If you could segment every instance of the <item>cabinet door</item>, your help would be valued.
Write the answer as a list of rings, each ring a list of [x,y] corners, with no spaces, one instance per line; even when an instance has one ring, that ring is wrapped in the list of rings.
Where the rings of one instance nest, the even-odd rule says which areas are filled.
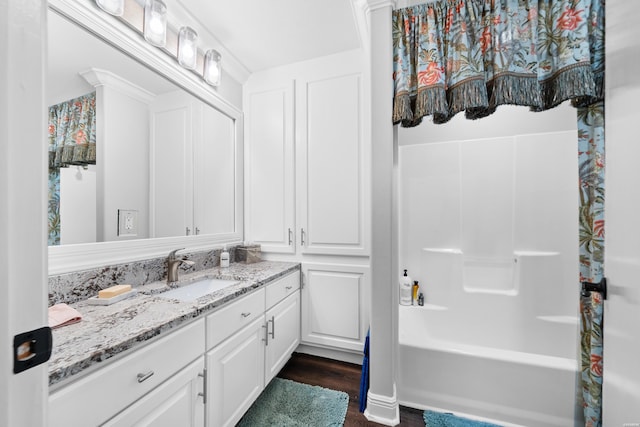
[[[151,160],[150,229],[151,237],[173,237],[186,235],[189,228],[189,234],[193,232],[193,192],[192,188],[193,176],[192,142],[193,100],[180,91],[157,96],[150,106],[151,112]]]
[[[236,194],[240,194],[236,190],[240,184],[237,157],[241,155],[238,148],[234,120],[205,103],[198,103],[197,112],[198,122],[202,126],[195,126],[194,151],[195,174],[194,189],[194,234],[231,234],[237,231],[237,225],[242,219]]]
[[[210,351],[206,354],[208,399],[206,411],[206,422],[208,426],[222,427],[227,426],[234,426],[259,395],[264,387],[264,351],[265,329],[264,318],[261,317]]]
[[[368,161],[369,151],[365,142],[363,119],[364,109],[362,79],[360,62],[355,59],[338,64],[337,72],[319,67],[296,82],[296,150],[298,242],[303,253],[345,255],[368,255],[369,249],[368,235],[369,201],[368,191],[369,171]]]
[[[366,303],[368,299],[370,285],[369,266],[322,264],[304,263],[302,267],[303,275],[302,297],[301,338],[302,342],[356,351],[362,351],[364,341],[369,323],[369,315]]]
[[[265,364],[265,384],[268,384],[277,374],[289,359],[291,355],[298,345],[300,341],[300,293],[297,291],[282,301],[266,312],[266,317],[268,332],[268,339],[266,347]]]
[[[258,81],[254,80],[248,83],[245,97],[246,127],[245,137],[246,145],[246,221],[247,233],[252,241],[260,243],[264,252],[289,253],[295,252],[294,153],[293,80],[281,81]]]
[[[155,389],[134,403],[125,410],[104,424],[105,427],[141,427],[145,426],[164,427],[184,426],[189,427],[204,426],[204,404],[203,397],[199,394],[203,393],[203,379],[202,374],[204,367],[204,361],[202,357],[177,373]]]

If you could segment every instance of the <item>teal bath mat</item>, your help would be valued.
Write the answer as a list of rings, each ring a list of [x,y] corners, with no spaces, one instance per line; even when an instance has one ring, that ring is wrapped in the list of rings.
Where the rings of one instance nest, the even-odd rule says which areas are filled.
[[[346,393],[315,386],[298,383],[287,379],[274,378],[237,425],[243,427],[268,427],[277,426],[281,427],[336,426],[342,426],[346,415],[349,398]]]
[[[426,427],[502,427],[495,424],[468,419],[456,416],[450,413],[442,413],[426,410],[423,415]]]

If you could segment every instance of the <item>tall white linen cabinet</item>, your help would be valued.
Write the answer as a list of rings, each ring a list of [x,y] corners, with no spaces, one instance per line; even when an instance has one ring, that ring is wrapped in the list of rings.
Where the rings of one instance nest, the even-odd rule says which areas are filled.
[[[245,223],[247,240],[261,244],[264,259],[302,262],[301,307],[301,343],[306,352],[354,361],[360,357],[369,324],[371,191],[370,140],[366,124],[367,110],[363,51],[356,50],[257,72],[251,75],[244,87],[245,143]]]

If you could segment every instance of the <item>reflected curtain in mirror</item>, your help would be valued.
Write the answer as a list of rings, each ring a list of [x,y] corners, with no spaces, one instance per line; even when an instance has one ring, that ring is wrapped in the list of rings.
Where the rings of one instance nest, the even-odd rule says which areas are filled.
[[[438,0],[431,3],[395,10],[393,14],[394,92],[393,123],[408,127],[418,125],[424,116],[432,115],[434,123],[444,123],[463,110],[467,118],[474,119],[486,116],[494,112],[498,105],[510,104],[528,106],[537,111],[549,109],[569,99],[578,99],[583,106],[602,96],[603,70],[595,70],[593,56],[598,49],[593,45],[603,39],[593,32],[602,31],[595,22],[604,7],[602,0]]]
[[[96,103],[95,91],[90,93],[49,107],[48,136],[49,166],[48,189],[48,246],[60,245],[60,168],[70,165],[84,165],[96,163],[96,113],[95,109]]]

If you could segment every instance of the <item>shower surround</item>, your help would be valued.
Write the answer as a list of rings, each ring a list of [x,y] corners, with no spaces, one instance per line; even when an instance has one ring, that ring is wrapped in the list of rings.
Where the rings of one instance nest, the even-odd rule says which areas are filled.
[[[504,107],[506,118],[498,113],[482,123],[454,119],[445,132],[422,126],[421,133],[400,133],[399,166],[400,268],[406,268],[414,279],[419,281],[426,306],[399,307],[398,397],[401,404],[418,408],[450,411],[507,425],[568,426],[581,419],[581,408],[577,408],[578,338],[578,170],[575,113],[561,106],[552,123],[543,124],[549,117],[526,112],[514,112],[513,107]],[[528,114],[528,131],[518,130],[522,114]],[[531,128],[531,121],[540,120],[542,126]],[[504,130],[513,126],[515,137]],[[561,114],[571,118],[562,123]]]

